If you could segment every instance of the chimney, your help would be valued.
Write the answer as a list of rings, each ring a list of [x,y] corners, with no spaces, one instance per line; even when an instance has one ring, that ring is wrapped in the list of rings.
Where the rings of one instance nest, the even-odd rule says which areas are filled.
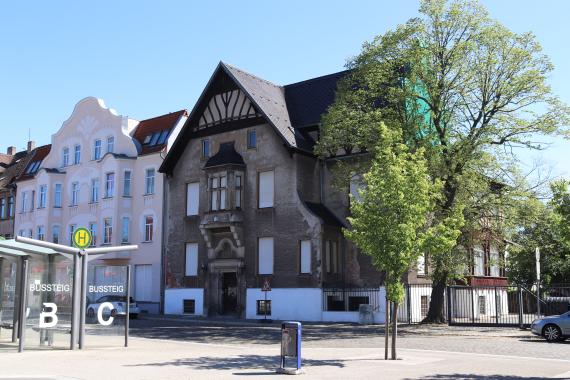
[[[28,141],[27,146],[27,151],[28,153],[35,149],[36,145],[35,147],[35,141]]]
[[[12,156],[16,154],[17,150],[18,149],[14,146],[9,146],[7,149],[7,155],[12,155]]]

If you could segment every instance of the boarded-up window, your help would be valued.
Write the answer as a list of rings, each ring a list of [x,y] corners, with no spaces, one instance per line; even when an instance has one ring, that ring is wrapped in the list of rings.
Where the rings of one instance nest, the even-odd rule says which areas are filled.
[[[274,171],[267,171],[265,172],[259,172],[259,208],[264,208],[273,207],[274,203]]]
[[[273,237],[266,237],[264,238],[259,238],[258,241],[259,268],[259,274],[273,274],[274,249],[273,244]]]
[[[304,240],[306,241],[301,241],[300,248],[300,273],[311,273],[311,242],[308,240]]]
[[[197,276],[198,272],[198,243],[186,243],[186,255],[185,276]]]
[[[199,211],[199,182],[192,183],[187,183],[187,216],[194,215],[198,215]]]

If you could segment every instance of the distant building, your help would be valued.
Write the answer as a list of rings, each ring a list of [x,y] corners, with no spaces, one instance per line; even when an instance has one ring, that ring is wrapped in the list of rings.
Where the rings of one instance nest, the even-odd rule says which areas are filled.
[[[102,100],[90,96],[77,103],[70,117],[52,137],[52,144],[37,148],[23,174],[18,180],[15,231],[20,235],[62,244],[71,244],[71,236],[78,227],[88,228],[93,236],[92,246],[139,244],[139,251],[112,254],[96,262],[90,273],[95,284],[105,283],[105,265],[132,265],[132,295],[142,309],[152,313],[160,312],[161,272],[163,177],[158,171],[169,140],[185,121],[187,115],[184,110],[141,121],[122,116],[105,106]]]

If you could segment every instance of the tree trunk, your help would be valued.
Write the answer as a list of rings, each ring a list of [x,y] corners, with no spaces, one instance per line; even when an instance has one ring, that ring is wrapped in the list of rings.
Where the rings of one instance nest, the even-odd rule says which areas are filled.
[[[397,331],[397,321],[398,303],[393,301],[392,327],[392,348],[391,359],[396,361],[397,357],[396,353]]]
[[[389,342],[389,333],[390,307],[390,303],[387,297],[386,296],[385,309],[386,307],[385,316],[385,360],[388,360]]]
[[[444,314],[444,294],[446,286],[446,280],[439,280],[433,283],[432,289],[431,298],[428,314],[422,322],[423,323],[436,323],[441,324],[446,322]]]

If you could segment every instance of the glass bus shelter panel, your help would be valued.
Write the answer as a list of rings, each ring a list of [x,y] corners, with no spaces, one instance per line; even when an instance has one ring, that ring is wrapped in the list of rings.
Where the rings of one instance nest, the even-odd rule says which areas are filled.
[[[73,280],[73,261],[57,254],[48,256],[33,256],[29,260],[27,299],[27,316],[25,332],[25,349],[69,349],[70,345]]]
[[[87,347],[99,347],[120,346],[124,345],[127,305],[127,293],[128,281],[127,266],[103,265],[99,263],[90,263],[88,267],[88,278],[86,309],[86,338],[85,342]]]
[[[17,274],[18,268],[17,259],[6,257],[2,257],[0,260],[0,343],[12,342],[13,326],[16,301],[17,294],[16,289]]]

